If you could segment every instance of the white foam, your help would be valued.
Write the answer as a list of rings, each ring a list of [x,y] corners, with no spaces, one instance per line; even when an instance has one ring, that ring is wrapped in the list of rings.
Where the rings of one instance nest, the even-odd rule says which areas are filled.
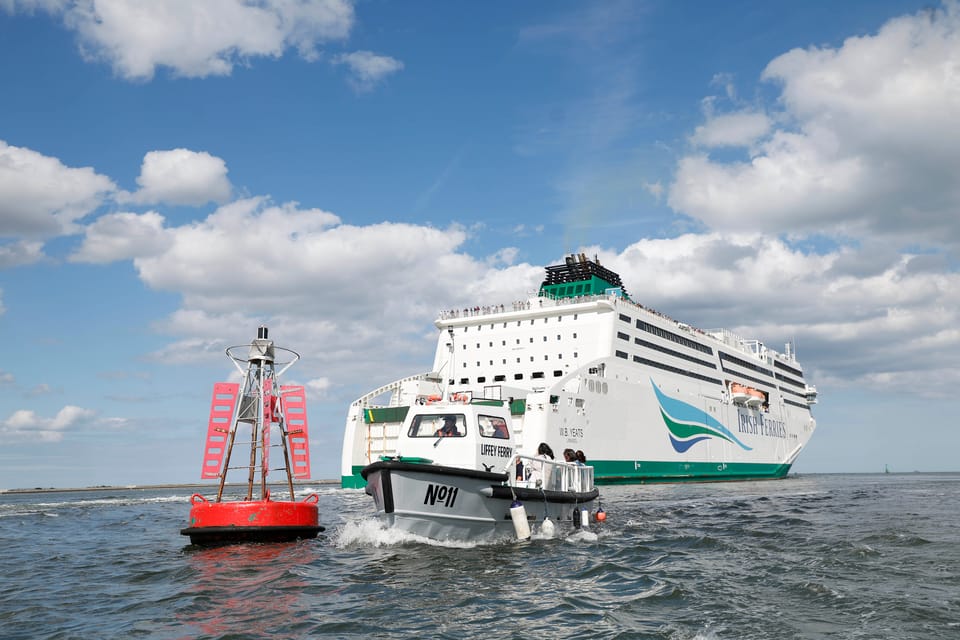
[[[597,542],[599,538],[599,534],[587,529],[582,528],[576,530],[565,538],[565,542],[576,544]]]
[[[352,546],[375,547],[393,546],[407,544],[420,544],[437,547],[469,549],[484,546],[515,542],[514,537],[487,538],[472,540],[435,540],[407,532],[397,528],[388,527],[376,518],[362,518],[355,520],[349,520],[339,527],[331,537],[336,548],[341,549]]]

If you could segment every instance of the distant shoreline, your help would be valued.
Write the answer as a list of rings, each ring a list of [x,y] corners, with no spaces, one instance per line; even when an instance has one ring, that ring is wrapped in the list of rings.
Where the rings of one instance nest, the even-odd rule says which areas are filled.
[[[213,484],[183,483],[185,484],[125,485],[108,485],[85,487],[61,488],[30,488],[0,489],[0,495],[9,494],[52,493],[63,492],[83,492],[121,490],[190,489],[208,489],[219,485]],[[341,481],[332,479],[322,479],[324,480],[302,481],[293,482],[298,487],[313,485],[339,485]],[[226,487],[234,488],[240,486],[246,486],[246,483],[226,483]],[[286,487],[286,483],[271,483],[267,486],[274,487]]]

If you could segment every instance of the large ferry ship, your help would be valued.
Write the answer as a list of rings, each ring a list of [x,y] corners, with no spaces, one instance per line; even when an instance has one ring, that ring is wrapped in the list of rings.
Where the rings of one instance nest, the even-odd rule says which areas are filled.
[[[522,302],[445,311],[435,320],[439,335],[432,369],[376,388],[352,403],[347,414],[342,453],[341,482],[346,489],[366,486],[360,471],[370,463],[399,456],[400,427],[411,407],[455,398],[499,400],[508,402],[517,449],[503,455],[535,455],[541,441],[559,451],[568,448],[583,451],[594,470],[596,483],[626,483],[737,480],[784,477],[817,427],[810,410],[818,395],[814,386],[808,384],[789,342],[782,353],[723,329],[703,331],[630,300],[618,274],[581,254],[568,256],[563,264],[548,267],[537,296]]]

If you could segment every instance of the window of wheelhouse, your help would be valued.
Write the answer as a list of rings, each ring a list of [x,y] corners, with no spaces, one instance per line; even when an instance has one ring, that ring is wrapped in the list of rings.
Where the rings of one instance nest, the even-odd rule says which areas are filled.
[[[408,436],[413,438],[420,437],[430,438],[443,437],[464,437],[466,433],[466,426],[465,415],[461,413],[437,413],[433,414],[422,414],[414,416],[408,430]]]
[[[509,439],[509,431],[505,419],[498,416],[494,416],[478,415],[480,436],[491,438],[504,439]]]

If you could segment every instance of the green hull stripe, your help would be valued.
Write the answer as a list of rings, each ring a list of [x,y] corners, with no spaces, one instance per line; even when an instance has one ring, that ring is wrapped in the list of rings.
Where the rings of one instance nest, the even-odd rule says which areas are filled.
[[[595,468],[595,484],[627,484],[725,481],[763,479],[778,479],[786,476],[792,466],[788,464],[764,463],[743,463],[636,461],[588,461]],[[342,488],[363,488],[367,484],[360,474],[361,466],[353,466],[353,476],[342,476]]]
[[[360,472],[363,467],[361,466],[354,465],[351,470],[353,475],[347,476],[341,476],[341,487],[345,489],[361,489],[366,487],[366,480],[361,476]]]
[[[595,470],[595,483],[600,484],[663,482],[693,482],[784,478],[792,465],[772,463],[735,463],[664,461],[587,461]]]

